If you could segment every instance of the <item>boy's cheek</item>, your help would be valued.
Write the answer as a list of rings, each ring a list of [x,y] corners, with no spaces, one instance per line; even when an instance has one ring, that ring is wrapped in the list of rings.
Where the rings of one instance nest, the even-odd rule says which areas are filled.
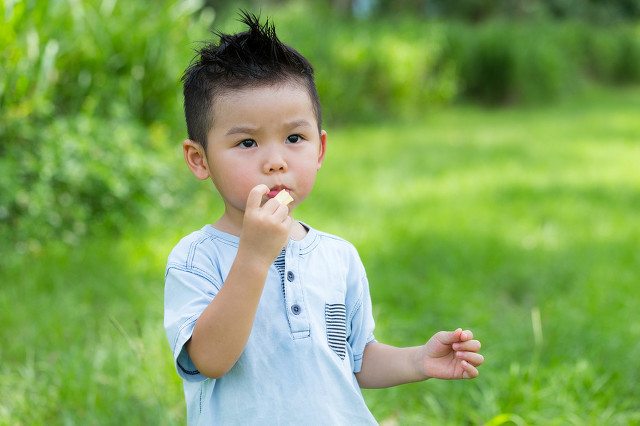
[[[238,208],[245,209],[251,190],[256,186],[249,182],[241,181],[240,177],[237,179],[225,179],[225,182],[215,186],[223,198],[233,203]],[[261,205],[263,205],[268,199],[265,195],[262,198]]]

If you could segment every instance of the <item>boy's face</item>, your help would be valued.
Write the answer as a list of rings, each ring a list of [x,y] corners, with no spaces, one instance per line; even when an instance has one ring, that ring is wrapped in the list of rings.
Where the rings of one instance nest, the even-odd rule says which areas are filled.
[[[262,86],[225,92],[214,100],[214,124],[207,137],[206,165],[208,172],[225,203],[225,215],[237,224],[241,222],[250,190],[258,184],[264,184],[271,190],[263,201],[274,196],[283,189],[287,190],[294,200],[289,206],[290,212],[305,199],[312,190],[317,172],[323,162],[326,145],[326,132],[318,130],[318,126],[309,95],[304,87],[291,81],[272,86]]]

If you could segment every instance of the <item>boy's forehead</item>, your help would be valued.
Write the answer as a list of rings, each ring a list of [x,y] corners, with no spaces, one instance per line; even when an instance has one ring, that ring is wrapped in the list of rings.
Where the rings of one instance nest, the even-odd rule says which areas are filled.
[[[212,117],[212,128],[216,123],[216,117],[226,116],[253,110],[253,109],[264,108],[272,109],[278,107],[285,107],[291,102],[295,102],[298,106],[302,103],[309,107],[296,111],[303,114],[307,113],[314,115],[314,109],[312,100],[308,90],[304,85],[295,81],[291,81],[287,81],[270,84],[263,84],[237,88],[226,88],[218,92],[214,97],[212,101],[211,111]],[[316,120],[314,116],[314,125],[317,124]],[[232,117],[235,118],[244,118],[242,117]]]
[[[217,99],[224,99],[226,100],[240,97],[249,98],[256,98],[260,97],[266,92],[272,92],[275,96],[279,93],[286,92],[288,93],[297,92],[304,94],[309,98],[309,102],[311,102],[307,87],[301,82],[292,79],[270,83],[264,83],[252,85],[246,85],[239,87],[221,88],[214,97],[214,104]]]

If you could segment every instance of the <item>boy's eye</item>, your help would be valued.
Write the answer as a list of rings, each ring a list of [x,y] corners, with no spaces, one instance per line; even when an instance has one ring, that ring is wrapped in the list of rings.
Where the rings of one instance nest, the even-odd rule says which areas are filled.
[[[287,137],[287,142],[290,143],[299,143],[302,138],[298,135],[291,135]]]
[[[244,148],[249,148],[257,146],[256,142],[254,140],[248,139],[240,142],[238,145]]]

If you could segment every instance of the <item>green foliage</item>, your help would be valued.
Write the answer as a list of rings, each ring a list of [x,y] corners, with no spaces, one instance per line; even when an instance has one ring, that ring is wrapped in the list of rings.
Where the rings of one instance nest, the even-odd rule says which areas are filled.
[[[459,0],[455,1],[441,0],[343,0],[332,2],[336,5],[343,5],[347,3],[349,7],[335,7],[337,11],[350,9],[354,14],[365,14],[369,16],[381,16],[400,13],[410,13],[424,17],[440,17],[474,23],[497,18],[520,19],[518,20],[539,19],[569,20],[578,19],[588,22],[603,23],[613,23],[633,21],[640,18],[640,0],[610,0],[606,1],[594,0]]]
[[[526,20],[535,19],[573,20],[577,19],[587,22],[606,24],[635,21],[640,17],[640,0],[459,0],[454,1],[446,0],[330,0],[307,0],[306,3],[311,4],[313,8],[326,8],[334,15],[352,16],[375,19],[392,15],[408,14],[422,18],[439,18],[460,20],[474,23],[499,18]],[[283,3],[283,0],[244,0],[240,2],[228,0],[206,0],[206,3],[215,8],[234,9],[240,4],[253,9],[262,9]]]
[[[445,49],[445,56],[450,56],[450,61],[457,65],[457,77],[461,98],[492,104],[523,104],[546,103],[576,93],[583,82],[597,82],[607,84],[627,84],[640,82],[640,34],[637,28],[629,26],[615,28],[599,27],[579,22],[513,22],[493,20],[474,26],[451,24],[447,32],[450,49]]]
[[[574,30],[581,32],[584,42],[581,47],[583,50],[580,56],[584,60],[583,67],[594,78],[607,83],[632,83],[640,80],[640,27],[627,27],[619,29],[603,28],[591,28],[587,32],[584,28]]]
[[[330,9],[319,6],[312,8],[306,2],[290,2],[261,10],[262,15],[273,19],[280,39],[298,50],[310,60],[316,70],[316,82],[323,107],[323,115],[332,125],[364,120],[378,120],[383,116],[415,116],[428,107],[450,104],[458,94],[453,63],[443,63],[445,32],[444,25],[424,22],[405,16],[395,19],[383,19],[372,21],[351,19],[347,17],[333,14]],[[225,12],[220,21],[223,31],[237,31],[243,28],[238,25],[230,25],[236,16],[236,9]]]
[[[474,25],[453,21],[424,20],[404,13],[372,19],[357,19],[332,14],[329,10],[321,8],[311,9],[306,3],[290,2],[280,6],[273,6],[262,12],[274,18],[280,38],[308,56],[316,67],[318,87],[326,116],[333,124],[354,120],[378,120],[381,116],[414,117],[424,110],[462,100],[498,105],[548,103],[576,93],[584,82],[594,81],[609,84],[640,83],[640,30],[633,25],[599,26],[580,21],[518,20],[488,19]]]
[[[552,26],[540,24],[534,26],[518,25],[504,21],[492,21],[491,23],[470,27],[456,25],[449,30],[454,60],[459,66],[458,71],[462,97],[491,104],[514,103],[523,103],[527,104],[545,102],[559,98],[574,84],[575,70],[570,60],[563,57],[563,50],[553,33],[548,31]]]
[[[83,114],[68,120],[65,116],[25,129],[10,129],[3,135],[13,143],[0,160],[0,174],[3,189],[0,199],[4,209],[4,225],[11,229],[4,231],[28,244],[30,235],[40,241],[61,238],[68,243],[74,243],[85,234],[90,233],[92,224],[97,223],[111,231],[120,231],[127,222],[143,220],[142,207],[152,203],[160,208],[171,205],[171,196],[162,196],[168,187],[167,167],[160,163],[162,157],[153,152],[153,142],[147,140],[154,132],[134,121],[125,119],[109,121]],[[42,134],[35,134],[35,129],[41,129]]]
[[[165,1],[150,7],[144,2],[84,2],[74,1],[36,2],[35,1],[2,2],[0,36],[4,59],[0,67],[0,110],[3,118],[0,133],[0,239],[25,245],[58,237],[70,243],[98,227],[117,232],[129,223],[139,223],[147,206],[167,207],[172,203],[170,173],[167,161],[159,154],[159,148],[179,139],[182,118],[179,79],[183,68],[190,58],[189,45],[210,24],[212,13],[194,15],[201,5],[196,2]]]

